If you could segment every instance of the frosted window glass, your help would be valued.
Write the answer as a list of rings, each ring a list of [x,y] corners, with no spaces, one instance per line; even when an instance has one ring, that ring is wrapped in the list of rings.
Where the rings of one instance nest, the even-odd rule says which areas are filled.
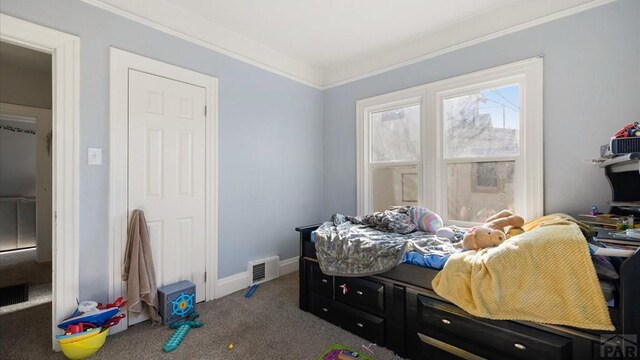
[[[444,126],[444,144],[445,158],[477,157],[488,156],[509,156],[518,155],[519,151],[520,107],[519,84],[505,87],[488,89],[478,93],[444,99],[443,104]]]
[[[370,115],[372,144],[371,149],[371,158],[372,162],[396,161],[417,161],[419,157],[420,147],[420,105],[415,105],[396,109],[373,113]]]
[[[448,220],[475,222],[484,222],[487,218],[504,209],[514,210],[514,161],[503,161],[501,162],[486,162],[447,164],[447,190]]]

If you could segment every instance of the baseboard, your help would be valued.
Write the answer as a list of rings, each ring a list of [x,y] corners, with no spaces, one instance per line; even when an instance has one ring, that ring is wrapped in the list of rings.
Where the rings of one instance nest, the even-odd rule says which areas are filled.
[[[295,257],[283,260],[279,262],[279,274],[280,276],[284,275],[298,271],[299,263],[299,257]]]
[[[216,298],[220,298],[233,293],[247,288],[247,285],[249,281],[249,273],[247,271],[229,276],[218,280],[215,295]],[[292,258],[286,259],[279,262],[279,275],[282,276],[294,272],[298,270],[298,263],[299,257],[294,257]]]

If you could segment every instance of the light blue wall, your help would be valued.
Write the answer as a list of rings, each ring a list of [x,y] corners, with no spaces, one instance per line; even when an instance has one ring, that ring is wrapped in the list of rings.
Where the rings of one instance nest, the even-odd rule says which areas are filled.
[[[599,157],[599,146],[606,143],[614,132],[627,123],[640,120],[640,0],[621,0],[594,9],[426,60],[378,75],[324,91],[324,129],[323,133],[324,171],[324,219],[336,212],[352,214],[356,211],[356,139],[355,104],[357,100],[544,54],[544,131],[545,211],[575,213],[587,211],[595,202],[601,209],[608,209],[606,202],[610,197],[609,187],[600,168],[590,165],[587,159]]]
[[[3,13],[79,36],[81,40],[80,177],[80,286],[82,298],[104,301],[108,290],[107,262],[108,180],[109,158],[105,158],[104,166],[87,166],[87,147],[100,147],[108,154],[108,112],[109,46],[115,47],[217,77],[219,84],[219,278],[246,271],[247,261],[275,255],[285,259],[297,256],[297,238],[293,227],[321,221],[322,190],[322,92],[166,34],[75,0],[2,0],[0,9]]]
[[[584,161],[597,156],[599,145],[607,141],[612,132],[629,122],[638,120],[640,107],[640,1],[622,0],[575,15],[322,92],[74,0],[1,0],[1,12],[81,37],[80,202],[81,297],[104,301],[107,293],[107,226],[108,156],[103,166],[86,166],[87,147],[101,147],[108,154],[108,101],[109,47],[112,46],[217,77],[219,81],[219,171],[219,278],[245,271],[247,261],[276,254],[285,259],[298,255],[294,226],[318,222],[335,212],[356,213],[355,144],[355,104],[356,100],[527,58],[545,54],[544,92],[545,110],[545,211],[580,212],[595,203],[604,208],[609,195],[608,186],[599,169]]]

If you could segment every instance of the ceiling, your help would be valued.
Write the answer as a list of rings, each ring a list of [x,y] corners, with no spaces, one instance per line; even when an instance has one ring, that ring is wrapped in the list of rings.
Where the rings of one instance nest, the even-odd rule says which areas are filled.
[[[249,0],[236,1],[220,0],[168,0],[177,6],[292,57],[321,68],[331,66],[377,50],[382,50],[393,45],[477,15],[488,12],[517,0],[382,0],[283,0],[271,1]]]
[[[0,41],[0,63],[12,65],[44,72],[51,73],[52,70],[51,55],[37,51]]]
[[[169,0],[140,1],[120,0],[82,0],[188,39],[317,87],[329,87],[458,46],[512,29],[522,28],[613,1],[609,0],[357,0]]]

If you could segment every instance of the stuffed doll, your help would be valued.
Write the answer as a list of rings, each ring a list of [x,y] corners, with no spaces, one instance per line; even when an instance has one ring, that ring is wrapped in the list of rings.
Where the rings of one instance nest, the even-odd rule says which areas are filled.
[[[494,230],[498,230],[506,234],[508,238],[512,236],[520,234],[525,231],[521,228],[524,224],[524,220],[522,217],[515,215],[509,210],[503,210],[498,213],[488,218],[483,225],[483,226]]]
[[[507,238],[504,232],[500,230],[493,229],[485,226],[479,226],[470,229],[464,237],[463,242],[463,248],[470,250],[478,250],[484,248],[496,246],[503,242]]]

